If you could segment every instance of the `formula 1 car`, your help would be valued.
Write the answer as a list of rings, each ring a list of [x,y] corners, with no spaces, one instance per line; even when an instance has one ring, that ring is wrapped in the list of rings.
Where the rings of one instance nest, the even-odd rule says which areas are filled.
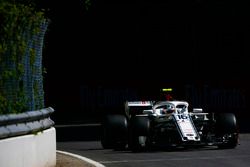
[[[192,111],[188,111],[189,105],[187,101],[161,101],[157,102],[149,101],[134,101],[125,103],[125,114],[114,114],[106,115],[102,123],[102,128],[101,143],[104,149],[110,148],[117,149],[125,149],[127,148],[133,151],[138,151],[157,146],[176,146],[174,147],[183,146],[218,146],[218,148],[228,149],[235,148],[238,144],[238,127],[236,117],[233,113],[204,113],[201,108],[193,108]]]

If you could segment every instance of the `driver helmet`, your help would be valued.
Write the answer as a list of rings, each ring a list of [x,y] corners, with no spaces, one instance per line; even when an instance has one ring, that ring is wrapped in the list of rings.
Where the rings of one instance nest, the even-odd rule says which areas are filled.
[[[169,114],[174,112],[175,110],[174,106],[172,105],[166,105],[166,107],[164,109],[164,113]]]

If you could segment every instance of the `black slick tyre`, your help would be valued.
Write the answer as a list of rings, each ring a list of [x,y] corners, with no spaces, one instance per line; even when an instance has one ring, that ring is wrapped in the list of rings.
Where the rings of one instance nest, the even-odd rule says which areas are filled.
[[[101,129],[101,143],[103,148],[106,149],[125,149],[126,146],[128,142],[128,124],[127,119],[124,115],[112,114],[110,115],[106,115],[103,120],[102,122]]]
[[[219,113],[216,118],[216,122],[215,126],[216,136],[221,139],[222,143],[218,145],[218,148],[223,149],[230,149],[235,148],[238,144],[238,138],[239,136],[238,131],[238,127],[236,117],[233,113]]]

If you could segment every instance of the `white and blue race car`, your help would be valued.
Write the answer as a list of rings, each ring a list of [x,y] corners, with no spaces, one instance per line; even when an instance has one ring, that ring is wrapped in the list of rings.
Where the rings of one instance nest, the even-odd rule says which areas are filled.
[[[101,141],[103,148],[124,149],[129,149],[133,151],[138,151],[157,146],[214,146],[218,146],[218,148],[235,148],[238,144],[238,127],[236,117],[233,113],[204,113],[201,108],[194,108],[190,112],[188,102],[184,101],[177,101],[161,101],[157,102],[149,101],[141,101],[125,102],[125,110],[124,114],[114,114],[106,115],[102,123],[102,130]]]

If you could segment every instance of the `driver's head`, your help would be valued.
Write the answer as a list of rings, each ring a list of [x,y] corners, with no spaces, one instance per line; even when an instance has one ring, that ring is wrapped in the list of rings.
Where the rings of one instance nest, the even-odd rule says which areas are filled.
[[[176,110],[174,110],[174,106],[170,105],[167,105],[165,109],[165,113],[172,113]]]

